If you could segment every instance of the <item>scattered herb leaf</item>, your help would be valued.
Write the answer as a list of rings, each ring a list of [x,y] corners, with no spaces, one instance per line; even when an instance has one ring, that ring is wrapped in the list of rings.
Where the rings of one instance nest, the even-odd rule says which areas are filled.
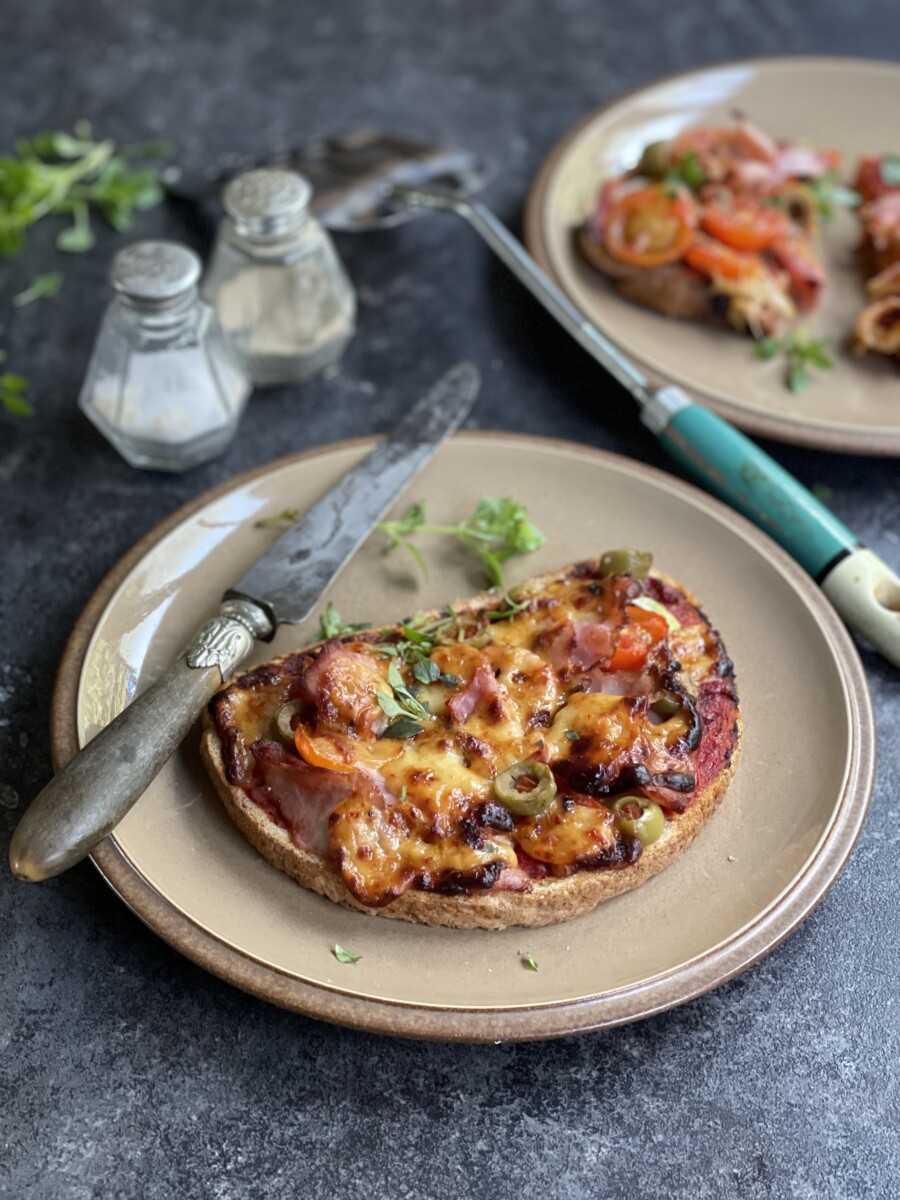
[[[822,369],[832,369],[835,363],[827,351],[828,340],[824,338],[812,338],[806,330],[801,328],[782,338],[766,337],[757,342],[754,349],[755,356],[766,361],[780,354],[785,357],[785,383],[793,394],[801,394],[810,386],[814,378],[810,371],[811,367]]]
[[[349,624],[343,622],[339,613],[330,601],[320,616],[320,629],[319,633],[322,640],[339,637],[346,634],[369,628],[368,623],[359,623]]]
[[[414,738],[424,731],[424,726],[413,718],[406,716],[401,716],[389,724],[382,734],[383,738],[398,740],[404,740]],[[382,697],[378,695],[379,703]]]
[[[860,205],[862,198],[858,192],[840,183],[837,171],[828,171],[816,178],[808,181],[808,185],[814,197],[818,211],[823,221],[828,222],[834,218],[837,208],[853,208]]]
[[[823,483],[814,483],[810,485],[810,492],[819,500],[823,502],[830,500],[833,496],[833,489],[829,486]]]
[[[880,166],[880,172],[882,180],[888,187],[896,187],[900,186],[900,156],[892,155],[887,155],[882,158]]]
[[[298,510],[290,509],[285,509],[278,513],[261,519],[254,523],[256,528],[264,528],[285,523],[293,523],[299,518],[299,514]]]
[[[521,955],[522,964],[529,969],[533,971],[538,971],[538,965],[535,959],[531,953]]]
[[[667,170],[663,178],[663,184],[672,189],[682,184],[693,191],[699,190],[707,181],[698,156],[695,152],[691,151],[680,158]]]
[[[427,524],[424,500],[415,504],[400,519],[383,523],[378,526],[389,538],[388,550],[403,546],[413,555],[422,570],[426,572],[425,562],[418,547],[410,540],[416,532],[452,536],[474,551],[484,565],[493,586],[504,587],[502,563],[514,555],[532,552],[545,542],[544,534],[528,520],[527,509],[511,497],[494,498],[484,497],[479,502],[473,514],[457,525]]]
[[[63,281],[63,275],[59,272],[49,272],[35,276],[27,288],[13,297],[13,304],[17,307],[23,307],[41,298],[48,298],[56,295],[62,287]]]
[[[575,730],[567,729],[564,733],[565,738],[571,741],[576,741],[580,740],[581,735]]]
[[[361,955],[354,954],[336,943],[332,952],[337,961],[343,964],[354,964],[361,960]]]
[[[399,792],[398,799],[400,803],[406,802],[407,798],[407,785],[404,783],[401,787]]]

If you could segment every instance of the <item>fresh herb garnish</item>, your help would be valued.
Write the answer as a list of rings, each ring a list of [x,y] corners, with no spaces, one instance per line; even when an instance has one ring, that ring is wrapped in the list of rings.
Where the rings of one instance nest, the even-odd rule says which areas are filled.
[[[833,489],[829,486],[823,483],[814,483],[810,485],[809,491],[820,501],[825,503],[833,497]]]
[[[862,198],[858,192],[842,184],[836,171],[827,171],[821,175],[806,182],[814,197],[819,214],[824,222],[831,222],[838,208],[853,208],[859,206]]]
[[[285,509],[280,512],[261,519],[255,522],[255,527],[260,528],[264,528],[280,524],[296,522],[299,517],[299,510],[291,509]]]
[[[756,343],[754,353],[759,359],[770,360],[781,354],[785,356],[785,381],[790,391],[798,395],[805,391],[813,381],[809,368],[832,369],[835,364],[827,352],[828,338],[812,338],[805,329],[797,329],[783,339],[767,336]]]
[[[691,151],[674,162],[666,171],[663,177],[663,184],[669,188],[675,188],[680,185],[685,186],[694,191],[698,190],[706,183],[706,177],[698,156],[695,152]]]
[[[388,679],[392,694],[376,692],[376,700],[383,713],[392,720],[381,736],[388,738],[403,739],[415,737],[424,730],[423,721],[431,720],[431,714],[427,707],[420,702],[403,680],[396,662],[392,660],[388,668]]]
[[[489,497],[482,498],[471,516],[456,525],[427,524],[424,500],[415,504],[398,520],[384,522],[378,526],[390,539],[388,549],[403,547],[411,553],[424,573],[427,568],[422,554],[411,538],[416,532],[452,536],[474,551],[484,565],[493,586],[504,587],[502,563],[514,555],[532,552],[544,543],[545,537],[537,527],[529,521],[526,507],[508,496],[497,499]]]
[[[362,956],[354,954],[337,944],[333,948],[332,952],[337,961],[343,964],[354,964],[360,960]]]
[[[887,155],[882,158],[880,165],[880,173],[883,183],[889,187],[896,187],[900,186],[900,157],[893,155]]]
[[[89,249],[95,240],[90,225],[90,211],[98,211],[111,226],[121,232],[131,228],[135,211],[154,207],[164,196],[156,169],[133,166],[130,159],[156,157],[170,149],[157,144],[118,148],[113,140],[94,141],[90,124],[79,121],[73,136],[64,132],[47,132],[16,140],[15,154],[0,157],[0,256],[16,256],[24,246],[27,233],[38,221],[50,216],[70,217],[72,223],[57,235],[57,248],[66,252],[78,252]]]
[[[564,735],[566,739],[572,741],[576,741],[580,740],[581,735],[577,731],[570,729],[564,730]]]
[[[535,959],[531,953],[521,955],[522,964],[529,969],[533,971],[538,971],[538,965]]]
[[[0,405],[8,414],[15,416],[26,417],[33,415],[33,409],[26,397],[28,382],[26,378],[18,374],[3,371],[0,375]],[[5,351],[0,350],[0,365],[7,359]]]
[[[62,287],[63,281],[63,275],[59,272],[49,272],[39,275],[34,278],[26,289],[13,297],[13,304],[17,307],[23,307],[41,298],[49,298],[56,295]]]
[[[320,616],[320,629],[319,633],[322,640],[339,637],[347,633],[355,632],[369,628],[369,623],[357,623],[349,624],[343,622],[339,613],[330,601]]]

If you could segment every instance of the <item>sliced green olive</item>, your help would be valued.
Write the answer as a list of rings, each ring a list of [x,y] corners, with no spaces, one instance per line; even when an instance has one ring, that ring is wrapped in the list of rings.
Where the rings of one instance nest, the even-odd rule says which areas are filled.
[[[666,819],[661,807],[653,801],[638,795],[623,795],[615,799],[610,806],[616,815],[616,822],[621,831],[628,836],[637,838],[645,848],[659,839],[665,829]]]
[[[655,177],[663,176],[668,170],[671,164],[671,143],[667,139],[649,143],[645,148],[637,165],[637,170],[639,174]]]
[[[294,745],[294,736],[292,724],[292,718],[301,712],[303,706],[301,701],[291,701],[282,705],[276,714],[275,725],[278,736],[289,745]]]
[[[551,770],[546,764],[531,760],[526,760],[509,767],[498,775],[493,784],[495,794],[511,813],[518,816],[534,816],[546,811],[556,794],[557,788]]]
[[[652,564],[653,558],[652,553],[631,549],[609,550],[600,558],[600,569],[602,577],[608,577],[620,575],[629,575],[637,579],[642,579],[646,577]]]
[[[670,693],[661,693],[650,705],[650,710],[664,720],[667,720],[678,713],[681,707],[681,701]]]

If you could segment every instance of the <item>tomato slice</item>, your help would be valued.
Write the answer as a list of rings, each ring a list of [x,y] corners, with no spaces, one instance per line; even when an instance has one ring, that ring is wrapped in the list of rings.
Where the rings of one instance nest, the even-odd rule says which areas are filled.
[[[357,765],[352,761],[348,761],[339,744],[331,737],[310,737],[301,725],[294,730],[294,742],[298,753],[309,765],[339,772],[349,773],[355,770]]]
[[[698,238],[684,253],[684,261],[693,269],[710,278],[722,278],[736,281],[759,273],[763,268],[759,259],[754,255],[736,250],[721,243],[710,239]]]
[[[670,189],[657,183],[624,194],[611,206],[602,229],[603,242],[608,252],[622,262],[644,267],[660,266],[679,260],[691,242],[697,223],[697,206],[687,191]]]
[[[758,252],[768,249],[774,242],[787,236],[790,231],[790,221],[785,213],[771,206],[745,204],[734,207],[715,202],[704,206],[700,221],[701,228],[712,237],[734,249],[749,252]]]
[[[636,605],[627,605],[626,610],[630,625],[639,625],[650,633],[654,643],[659,641],[666,636],[669,630],[669,625],[662,615]]]

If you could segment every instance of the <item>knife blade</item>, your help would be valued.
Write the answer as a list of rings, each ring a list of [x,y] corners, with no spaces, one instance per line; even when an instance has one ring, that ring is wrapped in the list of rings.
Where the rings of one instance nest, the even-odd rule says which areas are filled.
[[[72,759],[30,804],[14,832],[9,851],[10,868],[19,879],[34,883],[54,876],[81,861],[107,836],[137,801],[178,746],[209,699],[250,652],[257,640],[271,640],[279,623],[299,623],[309,615],[324,592],[375,525],[471,409],[480,388],[480,374],[473,364],[461,363],[450,370],[399,422],[389,435],[302,518],[289,528],[225,596],[218,614],[201,627],[182,656]]]

